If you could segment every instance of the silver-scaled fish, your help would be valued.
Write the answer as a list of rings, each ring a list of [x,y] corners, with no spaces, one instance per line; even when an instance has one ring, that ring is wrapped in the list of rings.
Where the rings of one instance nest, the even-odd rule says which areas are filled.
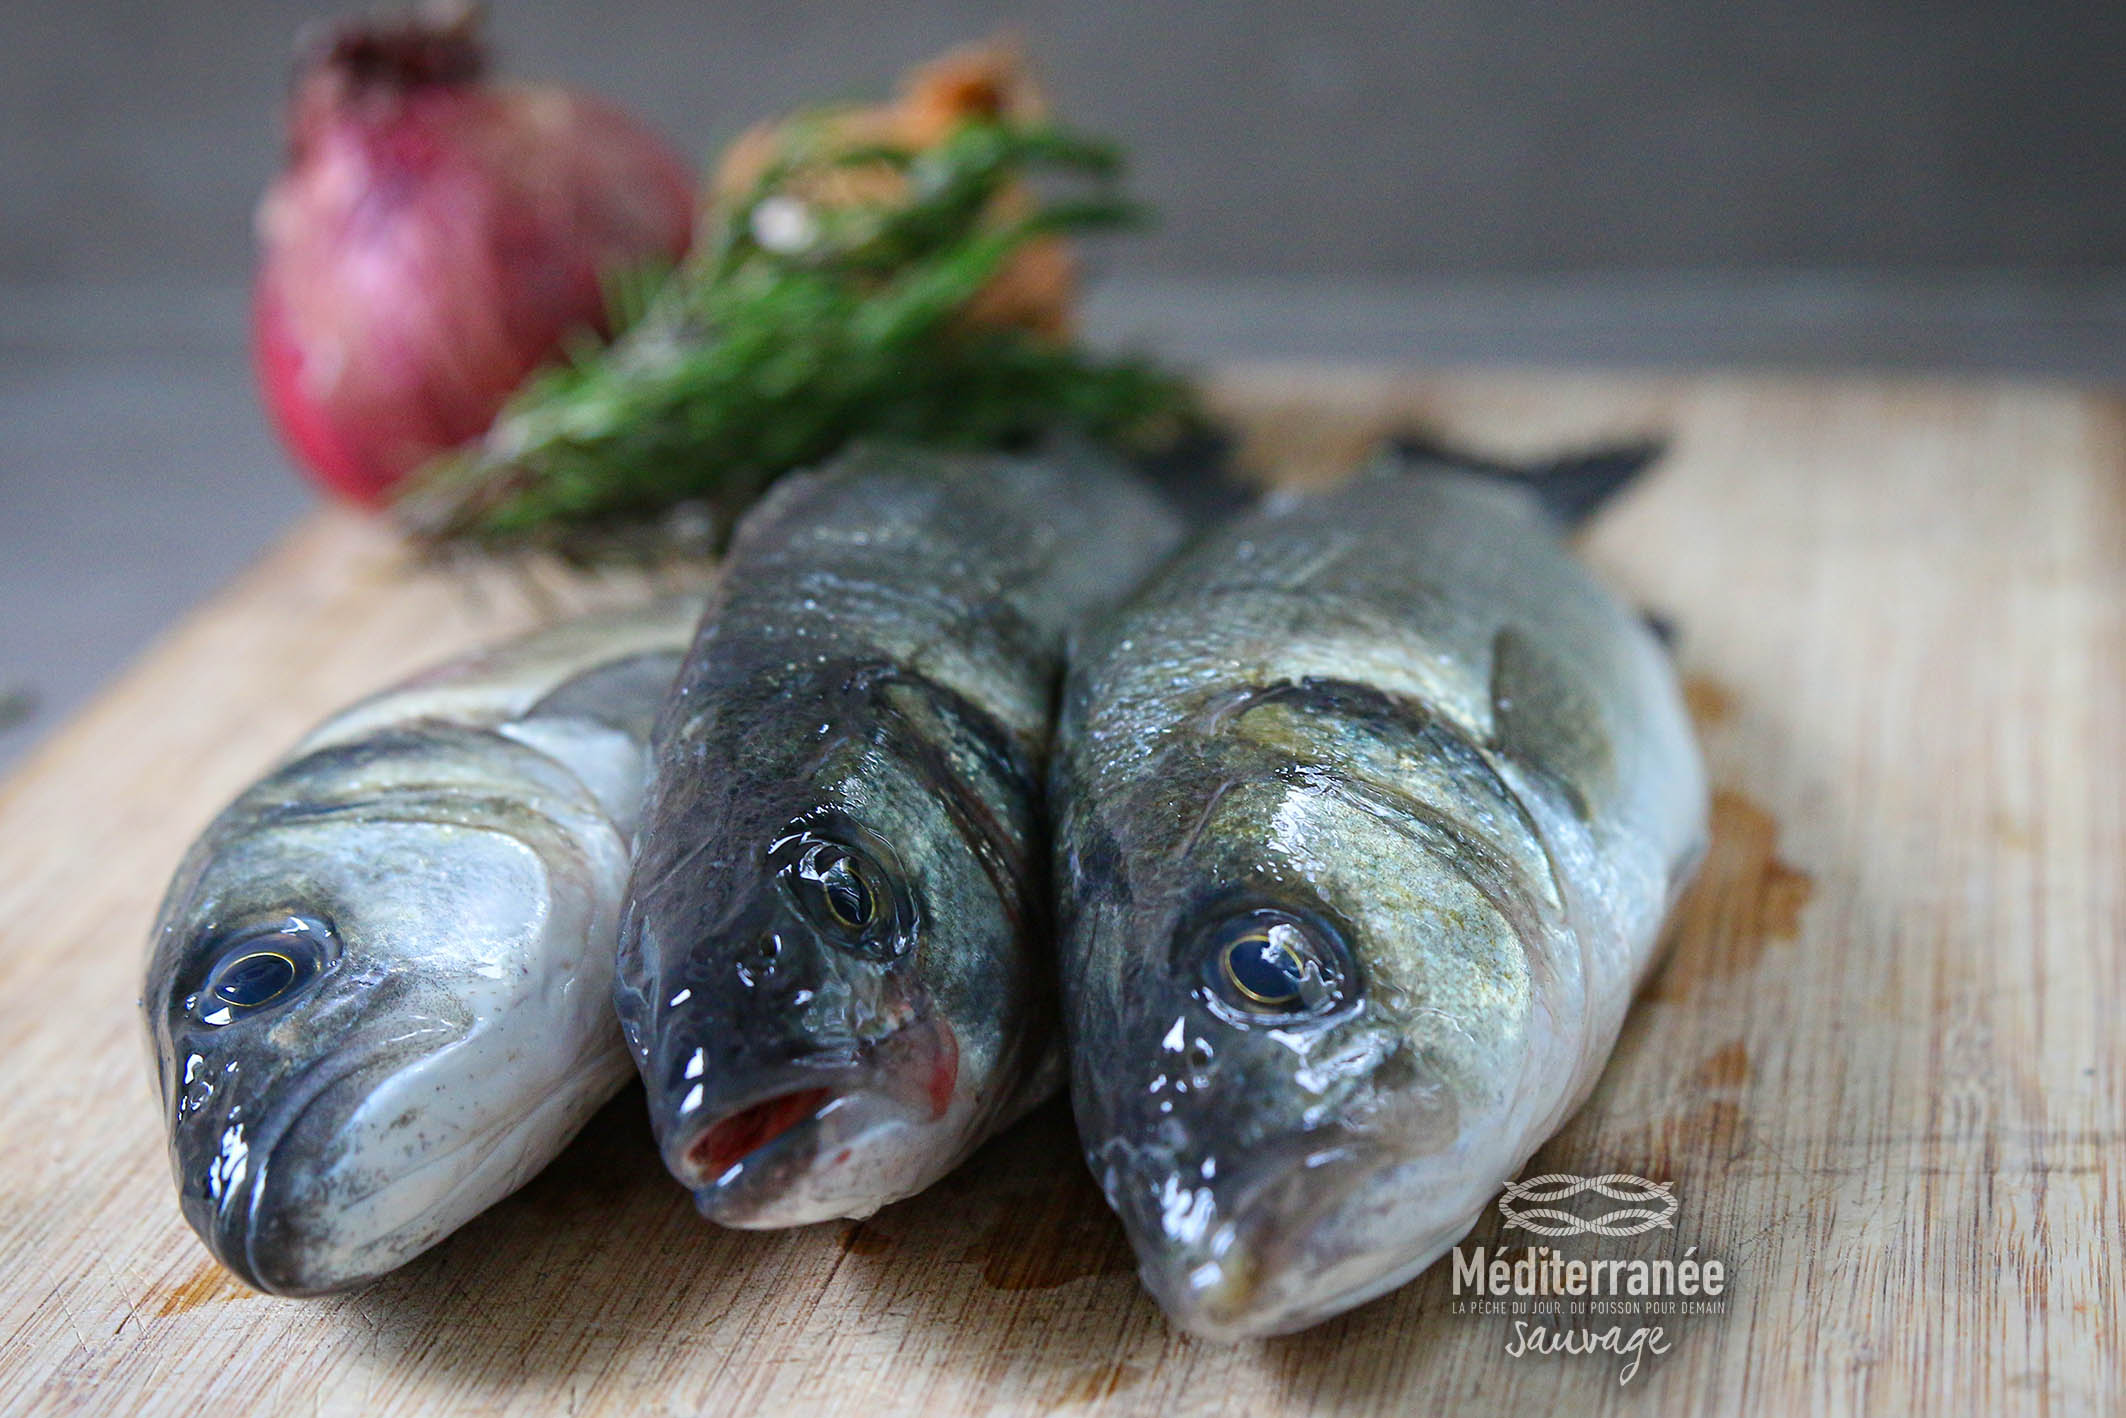
[[[183,1214],[223,1265],[260,1290],[304,1296],[360,1284],[406,1262],[535,1174],[626,1079],[628,1064],[610,1005],[613,951],[655,713],[691,638],[702,600],[690,596],[623,615],[585,618],[448,665],[331,718],[215,819],[182,862],[161,909],[143,999]]]
[[[1300,1329],[1403,1283],[1443,1253],[1591,1089],[1707,831],[1703,772],[1666,654],[1650,632],[1571,560],[1533,487],[1580,512],[1645,459],[1638,453],[1561,465],[1546,479],[1517,481],[1422,456],[1385,459],[1339,491],[1274,500],[1195,543],[1098,631],[1073,666],[1056,751],[1058,919],[1076,1110],[1089,1163],[1132,1237],[1146,1284],[1181,1326],[1228,1340]]]
[[[781,485],[741,524],[708,616],[658,728],[658,757],[622,939],[617,1004],[646,1085],[665,1162],[713,1221],[766,1228],[863,1215],[924,1188],[1060,1083],[1042,788],[1067,632],[1085,616],[1116,601],[1175,543],[1176,521],[1125,472],[1084,448],[1024,460],[865,448]]]

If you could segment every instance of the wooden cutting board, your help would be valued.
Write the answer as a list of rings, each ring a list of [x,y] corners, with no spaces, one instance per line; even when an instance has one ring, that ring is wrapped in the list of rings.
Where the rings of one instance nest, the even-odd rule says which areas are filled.
[[[1668,1350],[1623,1385],[1613,1358],[1513,1355],[1510,1319],[1458,1312],[1447,1269],[1300,1337],[1222,1348],[1177,1337],[1146,1297],[1055,1107],[1001,1138],[940,1187],[864,1222],[758,1235],[712,1229],[660,1172],[635,1096],[622,1096],[548,1173],[415,1264],[362,1293],[308,1303],[254,1296],[218,1271],[178,1218],[133,1009],[151,910],[187,839],[314,719],[420,664],[584,603],[640,595],[635,580],[408,571],[382,533],[346,514],[319,514],[159,645],[0,788],[0,1337],[0,1408],[103,1413],[690,1412],[1408,1412],[2085,1411],[2122,1394],[2122,970],[2126,970],[2126,410],[2116,399],[2020,386],[1713,378],[1653,380],[1253,368],[1219,381],[1264,464],[1319,477],[1354,459],[1374,430],[1423,418],[1507,453],[1655,429],[1674,435],[1669,461],[1600,521],[1586,552],[1623,594],[1671,617],[1718,793],[1712,854],[1595,1098],[1528,1172],[1630,1173],[1672,1183],[1680,1212],[1650,1253],[1724,1260],[1728,1312],[1668,1321]],[[1521,1241],[1489,1213],[1471,1242]],[[1557,1243],[1578,1255],[1611,1255],[1600,1236]]]

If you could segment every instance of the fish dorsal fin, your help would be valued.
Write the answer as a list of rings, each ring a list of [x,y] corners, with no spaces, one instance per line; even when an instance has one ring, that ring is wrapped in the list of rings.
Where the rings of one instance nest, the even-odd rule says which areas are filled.
[[[1135,468],[1150,487],[1191,527],[1204,527],[1238,514],[1255,503],[1263,489],[1238,472],[1238,438],[1230,429],[1210,421],[1189,426],[1164,445],[1135,459]]]
[[[1391,455],[1407,464],[1442,466],[1523,486],[1563,527],[1576,528],[1587,520],[1665,452],[1665,440],[1652,438],[1604,446],[1529,464],[1510,464],[1454,446],[1433,433],[1420,431],[1394,436],[1386,444]]]

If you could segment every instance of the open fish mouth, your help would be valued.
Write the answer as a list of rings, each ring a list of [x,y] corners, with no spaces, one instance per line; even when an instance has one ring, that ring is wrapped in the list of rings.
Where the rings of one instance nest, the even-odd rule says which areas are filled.
[[[928,1112],[865,1081],[797,1088],[730,1110],[695,1133],[667,1158],[672,1171],[692,1191],[701,1214],[719,1224],[750,1229],[806,1224],[871,1210],[888,1197],[876,1197],[880,1179],[898,1171],[897,1161],[933,1122]]]
[[[682,1154],[689,1183],[697,1189],[725,1176],[754,1155],[800,1127],[815,1121],[824,1107],[838,1096],[834,1089],[820,1087],[796,1090],[737,1110],[708,1127]]]
[[[785,1226],[863,1214],[920,1186],[940,1151],[953,1146],[957,1131],[949,1122],[956,1054],[943,1021],[932,1021],[888,1035],[860,1065],[827,1071],[798,1065],[763,1088],[706,1111],[700,1122],[673,1138],[666,1150],[667,1167],[694,1195],[699,1209],[709,1220],[743,1229]]]

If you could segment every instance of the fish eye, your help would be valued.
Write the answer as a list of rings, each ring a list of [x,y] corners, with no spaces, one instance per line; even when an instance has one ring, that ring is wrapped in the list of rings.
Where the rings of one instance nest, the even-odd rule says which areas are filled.
[[[199,991],[188,1003],[201,1022],[218,1028],[286,1001],[330,964],[332,935],[328,927],[307,918],[291,916],[263,929],[245,932],[225,944]]]
[[[813,874],[809,879],[817,891],[821,908],[836,926],[860,933],[874,924],[878,911],[878,900],[865,881],[865,875],[852,854],[823,849],[815,857]]]
[[[1250,909],[1215,922],[1202,937],[1202,995],[1221,1016],[1238,1023],[1295,1022],[1330,1014],[1347,999],[1347,972],[1341,940],[1327,924],[1294,913],[1272,909]]]
[[[772,846],[769,859],[782,890],[799,914],[830,942],[860,954],[889,958],[904,952],[907,942],[890,875],[874,856],[849,843],[813,830],[799,830]]]

